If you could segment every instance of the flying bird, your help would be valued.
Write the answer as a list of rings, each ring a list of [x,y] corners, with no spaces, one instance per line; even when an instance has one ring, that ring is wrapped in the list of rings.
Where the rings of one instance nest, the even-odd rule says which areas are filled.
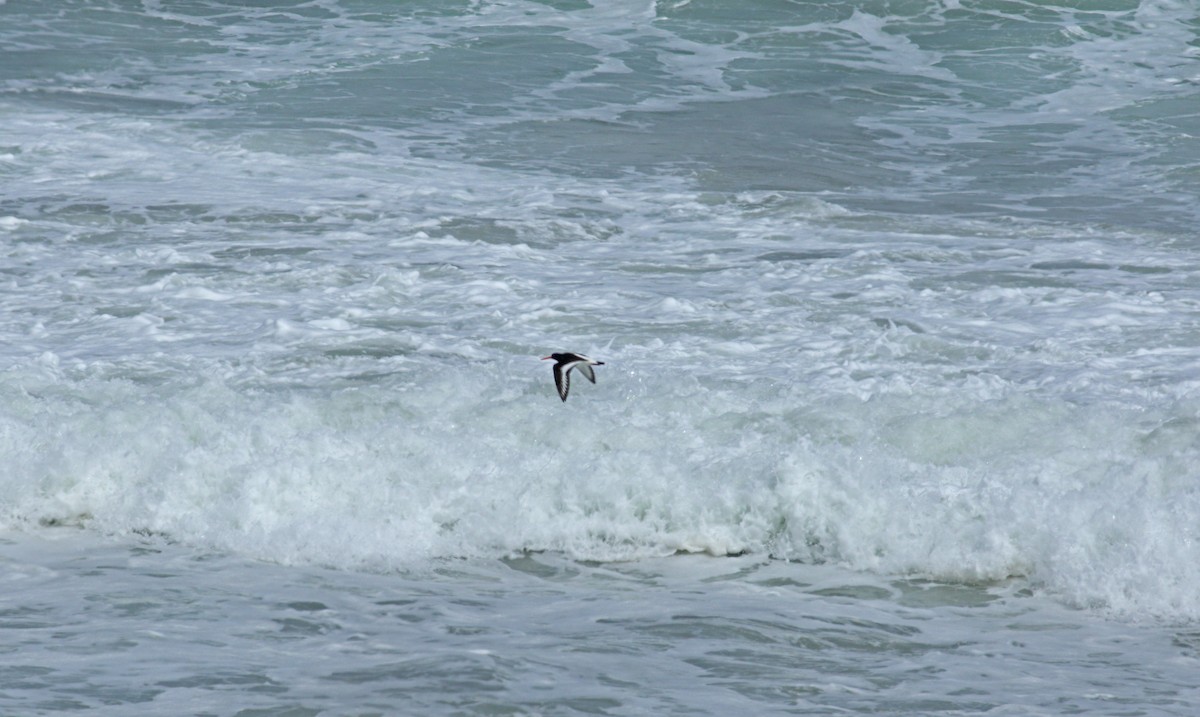
[[[549,356],[543,357],[542,361],[552,359],[556,362],[552,368],[557,390],[562,401],[566,402],[570,387],[570,372],[577,367],[583,375],[592,383],[596,382],[592,366],[604,365],[604,363],[581,354],[565,352],[563,353],[553,353]]]

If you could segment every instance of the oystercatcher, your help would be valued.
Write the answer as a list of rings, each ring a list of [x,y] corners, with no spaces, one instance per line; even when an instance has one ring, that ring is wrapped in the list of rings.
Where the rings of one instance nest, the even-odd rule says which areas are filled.
[[[592,383],[596,381],[592,366],[604,365],[604,363],[581,354],[566,352],[562,353],[553,353],[549,356],[543,357],[542,361],[552,359],[556,361],[553,367],[553,373],[557,389],[561,399],[565,402],[567,398],[570,386],[570,373],[572,369],[579,368],[582,374]]]

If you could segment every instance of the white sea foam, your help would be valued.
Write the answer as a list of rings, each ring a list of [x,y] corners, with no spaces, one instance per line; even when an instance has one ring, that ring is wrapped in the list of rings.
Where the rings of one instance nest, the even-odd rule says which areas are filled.
[[[952,394],[873,380],[873,398],[861,401],[815,385],[738,377],[649,375],[667,366],[628,349],[604,355],[609,364],[567,404],[558,406],[543,367],[509,360],[440,367],[391,362],[391,375],[339,390],[242,390],[208,371],[199,381],[144,384],[103,378],[69,381],[55,365],[44,375],[8,375],[5,401],[6,519],[10,526],[36,521],[77,522],[117,534],[148,531],[188,543],[286,563],[313,563],[351,568],[396,569],[435,557],[504,555],[523,550],[556,550],[581,559],[614,560],[682,552],[755,553],[972,583],[1021,576],[1073,602],[1135,614],[1195,615],[1194,518],[1200,511],[1190,472],[1198,457],[1189,438],[1196,407],[1185,403],[1154,410],[1022,396],[1007,385],[968,381]]]

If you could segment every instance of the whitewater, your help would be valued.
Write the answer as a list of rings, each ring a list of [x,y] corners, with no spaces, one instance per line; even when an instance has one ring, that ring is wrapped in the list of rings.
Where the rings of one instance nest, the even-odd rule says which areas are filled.
[[[1191,2],[1113,0],[1093,8],[1053,2],[388,2],[381,0],[8,2],[0,2],[0,714],[28,715],[757,714],[1193,715],[1200,642],[1200,26]],[[579,351],[606,363],[560,402],[543,355]]]

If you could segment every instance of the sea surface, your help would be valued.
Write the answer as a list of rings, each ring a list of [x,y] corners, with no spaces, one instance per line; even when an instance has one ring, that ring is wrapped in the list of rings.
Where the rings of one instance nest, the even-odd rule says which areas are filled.
[[[394,715],[1194,715],[1200,704],[1200,13],[1192,0],[606,0],[55,0],[0,0],[0,715],[292,717]],[[545,354],[579,351],[606,363],[559,401]]]

